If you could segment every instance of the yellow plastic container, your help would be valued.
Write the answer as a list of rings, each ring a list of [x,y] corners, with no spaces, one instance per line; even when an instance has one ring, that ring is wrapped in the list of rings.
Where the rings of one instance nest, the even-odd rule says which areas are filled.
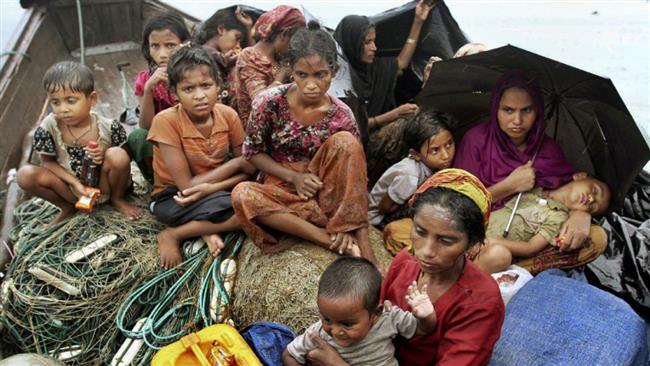
[[[166,346],[157,352],[154,357],[151,364],[153,366],[192,366],[196,365],[205,366],[213,366],[209,361],[212,346],[215,341],[219,342],[228,353],[234,356],[238,366],[262,366],[262,364],[248,345],[238,332],[232,326],[225,324],[217,324],[203,329],[196,333],[192,333],[185,336],[178,341]]]

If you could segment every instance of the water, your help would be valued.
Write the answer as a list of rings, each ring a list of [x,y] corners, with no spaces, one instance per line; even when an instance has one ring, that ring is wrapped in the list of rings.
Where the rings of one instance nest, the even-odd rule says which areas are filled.
[[[470,39],[484,43],[490,48],[502,46],[509,43],[602,76],[611,78],[641,130],[650,131],[650,4],[647,0],[601,1],[464,0],[446,1],[452,13]],[[348,14],[372,15],[404,3],[398,0],[360,1],[329,0],[277,1],[260,0],[253,2],[256,7],[267,9],[281,3],[296,6],[303,5],[327,26],[334,27],[342,17]],[[22,13],[17,0],[0,0],[0,43],[5,50]],[[234,4],[229,1],[205,0],[167,0],[165,2],[203,20],[217,9]]]

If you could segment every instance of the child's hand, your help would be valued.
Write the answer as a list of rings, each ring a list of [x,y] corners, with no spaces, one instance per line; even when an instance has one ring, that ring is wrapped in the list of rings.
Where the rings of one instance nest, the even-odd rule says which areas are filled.
[[[307,200],[315,196],[318,190],[319,190],[323,187],[323,183],[320,178],[315,175],[309,173],[305,173],[301,174],[299,173],[295,175],[292,183],[294,184],[296,191],[297,195],[303,200]]]
[[[77,198],[81,198],[81,197],[86,195],[86,190],[84,185],[78,180],[76,182],[70,185],[70,188],[72,192]]]
[[[253,21],[251,17],[247,14],[242,11],[240,7],[237,7],[235,11],[235,16],[238,21],[244,25],[247,29],[251,29],[253,24]]]
[[[410,103],[406,103],[401,105],[395,109],[397,116],[398,117],[394,119],[403,118],[409,118],[416,115],[419,109],[417,105],[415,104]]]
[[[186,189],[182,191],[178,191],[174,198],[175,202],[181,206],[186,206],[190,204],[199,200],[209,194],[212,193],[211,189],[211,185],[208,183],[202,183],[195,186]]]
[[[91,148],[88,144],[85,148],[85,150],[87,154],[92,160],[95,164],[100,165],[103,163],[103,162],[105,151],[99,143],[96,148]]]
[[[166,70],[166,66],[162,66],[157,68],[146,83],[144,88],[150,91],[161,81],[167,84],[168,82],[168,75]]]
[[[413,283],[409,286],[407,290],[407,294],[405,298],[414,316],[419,319],[423,319],[435,314],[433,305],[428,295],[427,290],[427,284],[423,285],[422,289],[418,289],[417,284],[414,280]]]

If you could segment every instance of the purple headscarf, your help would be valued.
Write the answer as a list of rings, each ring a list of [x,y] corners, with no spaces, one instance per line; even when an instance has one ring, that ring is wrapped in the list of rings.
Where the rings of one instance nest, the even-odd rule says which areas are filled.
[[[503,180],[516,168],[525,164],[533,158],[537,145],[541,143],[537,156],[533,165],[536,173],[536,179],[535,186],[547,189],[554,189],[571,180],[575,170],[566,159],[559,145],[544,133],[544,100],[539,86],[536,80],[529,77],[519,71],[511,71],[502,75],[492,93],[489,120],[478,125],[467,131],[458,147],[455,158],[455,167],[469,171],[478,177],[485,185],[489,187]],[[524,151],[519,151],[508,135],[500,129],[497,117],[501,98],[505,90],[516,86],[527,91],[533,101],[536,119],[527,136],[527,145]],[[499,209],[509,197],[493,203],[492,209]]]

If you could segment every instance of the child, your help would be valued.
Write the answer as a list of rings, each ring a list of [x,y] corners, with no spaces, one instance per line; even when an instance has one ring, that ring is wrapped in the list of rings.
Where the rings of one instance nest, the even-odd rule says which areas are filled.
[[[388,303],[383,308],[380,302],[380,292],[382,277],[375,265],[366,259],[355,257],[340,257],[327,267],[320,279],[317,302],[321,320],[308,328],[305,334],[299,336],[290,343],[283,353],[283,360],[285,365],[305,364],[308,353],[316,348],[314,338],[319,337],[335,348],[341,357],[350,365],[398,365],[394,355],[393,338],[398,335],[409,339],[416,335],[428,334],[435,328],[437,321],[433,305],[427,293],[426,285],[420,290],[415,282],[409,287],[406,301],[412,309],[410,313]]]
[[[150,127],[154,116],[161,111],[175,105],[177,101],[174,95],[169,90],[167,68],[168,61],[174,51],[191,37],[181,17],[173,13],[163,13],[148,20],[144,28],[142,45],[141,50],[148,64],[148,70],[143,70],[136,76],[134,92],[138,98],[140,111],[139,128],[129,134],[128,141],[129,152],[146,178],[151,180],[153,176],[152,167],[152,160],[153,152],[152,145],[146,141],[147,131]]]
[[[153,145],[154,187],[150,209],[159,221],[171,226],[160,232],[157,237],[162,266],[168,269],[182,262],[179,247],[182,240],[202,235],[213,255],[217,255],[223,247],[223,242],[217,233],[236,230],[241,227],[233,214],[229,190],[255,172],[252,167],[240,157],[244,132],[236,112],[231,108],[218,103],[219,79],[212,59],[203,48],[180,48],[171,58],[167,69],[170,88],[179,100],[179,104],[156,115],[147,138]],[[227,161],[230,152],[235,158]]]
[[[126,132],[118,122],[107,119],[90,110],[97,100],[92,72],[87,66],[75,62],[65,61],[53,65],[45,73],[43,83],[53,112],[44,119],[34,133],[33,150],[39,153],[42,163],[41,167],[28,165],[20,169],[17,175],[18,185],[28,193],[46,199],[59,207],[61,211],[50,223],[48,227],[55,225],[75,213],[75,204],[79,197],[85,195],[85,188],[80,180],[83,157],[88,154],[96,164],[102,164],[99,185],[101,191],[100,202],[110,201],[123,215],[132,220],[139,219],[142,215],[142,210],[128,203],[125,199],[126,190],[131,186],[130,171],[130,160],[126,150],[119,148],[126,142]],[[87,146],[89,141],[97,141],[98,145],[95,149]]]
[[[389,221],[401,218],[397,212],[422,183],[437,170],[449,168],[453,161],[455,150],[453,137],[448,126],[450,119],[447,115],[430,112],[421,112],[404,126],[404,141],[409,152],[408,156],[392,166],[382,175],[370,192],[369,219],[370,224],[382,227]]]
[[[214,59],[218,67],[218,70],[223,82],[221,94],[221,102],[236,109],[236,101],[234,98],[235,92],[234,68],[238,55],[242,48],[255,43],[251,38],[251,30],[253,22],[252,18],[246,14],[238,7],[233,6],[219,10],[204,22],[195,36],[195,43],[204,47]]]
[[[569,216],[569,211],[583,211],[595,216],[601,215],[605,213],[609,205],[611,197],[611,192],[607,184],[583,173],[575,173],[572,181],[554,190],[548,191],[537,188],[522,195],[518,208],[509,230],[507,238],[502,237],[513,208],[516,197],[508,201],[503,208],[492,212],[486,233],[487,245],[481,249],[474,261],[482,269],[488,272],[498,272],[507,269],[512,262],[512,258],[528,258],[536,255],[550,246],[557,248],[563,239],[559,234],[562,226]],[[594,248],[586,248],[591,253],[591,258],[580,259],[586,263],[594,259],[599,253],[595,254],[598,250]]]

